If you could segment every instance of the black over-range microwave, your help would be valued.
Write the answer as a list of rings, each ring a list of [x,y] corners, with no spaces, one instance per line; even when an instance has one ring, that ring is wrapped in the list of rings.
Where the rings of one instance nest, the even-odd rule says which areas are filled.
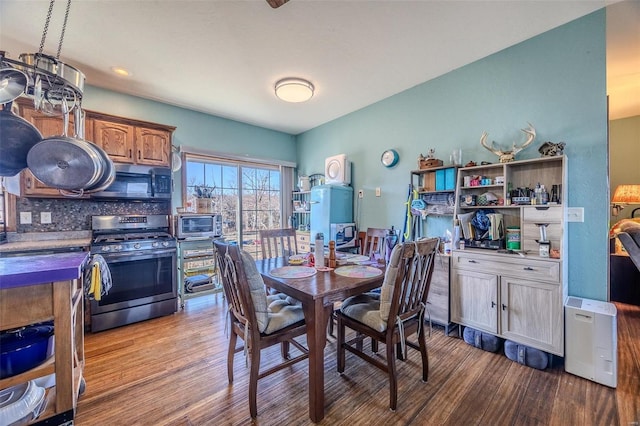
[[[115,179],[113,183],[103,191],[92,194],[92,197],[99,198],[126,199],[153,200],[169,200],[171,196],[172,182],[171,169],[167,167],[158,167],[137,165],[115,164]]]

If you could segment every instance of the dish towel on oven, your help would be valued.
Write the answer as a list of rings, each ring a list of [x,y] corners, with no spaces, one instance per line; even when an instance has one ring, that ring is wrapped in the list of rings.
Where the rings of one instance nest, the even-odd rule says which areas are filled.
[[[109,268],[106,262],[102,256],[98,254],[92,256],[85,273],[85,292],[89,299],[99,301],[103,295],[107,295],[112,286],[112,281]]]

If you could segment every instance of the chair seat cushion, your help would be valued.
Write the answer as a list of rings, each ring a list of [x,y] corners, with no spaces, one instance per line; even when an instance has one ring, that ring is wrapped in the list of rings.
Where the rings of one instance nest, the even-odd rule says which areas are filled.
[[[261,275],[258,271],[253,258],[248,252],[242,250],[241,253],[242,262],[245,274],[250,288],[251,298],[253,303],[259,331],[264,332],[267,328],[269,322],[267,297],[264,282]]]
[[[268,323],[264,331],[264,334],[270,334],[296,323],[304,320],[304,315],[301,303],[298,301],[285,295],[280,294],[266,297],[270,302],[268,308]],[[283,297],[275,297],[273,296],[285,296]]]
[[[376,293],[365,293],[358,295],[352,296],[344,300],[340,309],[341,313],[378,331],[383,333],[387,328],[387,322],[382,318],[380,310],[380,295]]]

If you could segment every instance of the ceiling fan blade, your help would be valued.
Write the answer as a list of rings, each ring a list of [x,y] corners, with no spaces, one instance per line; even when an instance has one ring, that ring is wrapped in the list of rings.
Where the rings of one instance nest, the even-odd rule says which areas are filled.
[[[290,0],[266,0],[272,8],[277,8],[283,5],[289,1]]]

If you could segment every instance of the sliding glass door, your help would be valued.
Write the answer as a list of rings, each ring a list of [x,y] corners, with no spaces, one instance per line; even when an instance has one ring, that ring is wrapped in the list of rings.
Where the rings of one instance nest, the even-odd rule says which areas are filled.
[[[186,164],[186,175],[183,192],[186,196],[187,206],[197,204],[197,198],[210,198],[214,211],[223,215],[223,235],[227,241],[237,243],[256,258],[261,258],[261,251],[257,235],[261,229],[283,228],[281,171],[279,166],[191,157],[187,155]]]

